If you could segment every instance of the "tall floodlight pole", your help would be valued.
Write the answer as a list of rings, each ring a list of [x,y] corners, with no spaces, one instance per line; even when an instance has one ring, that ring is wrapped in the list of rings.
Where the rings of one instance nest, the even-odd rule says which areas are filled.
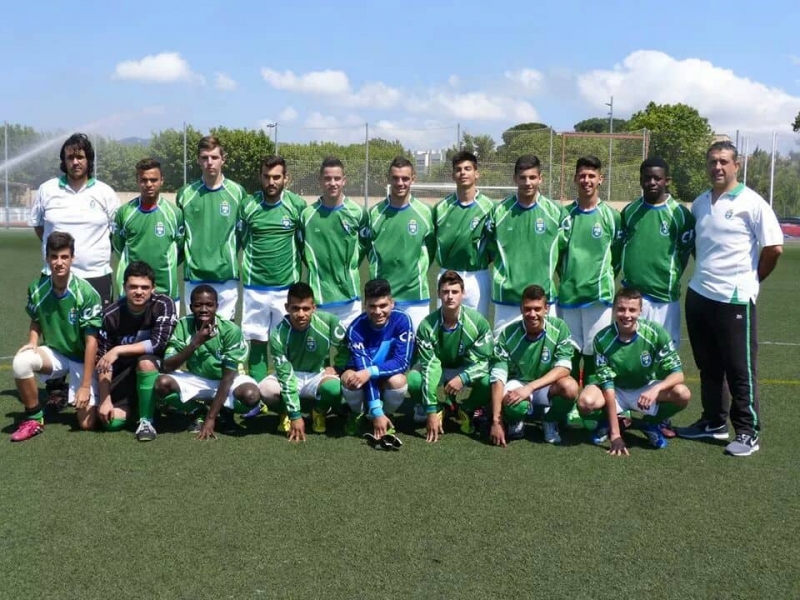
[[[742,142],[743,146],[743,154],[744,158],[743,175],[743,182],[745,186],[747,184],[748,166],[748,139],[744,137]]]
[[[460,123],[457,123],[457,133],[456,150],[458,153],[461,149],[461,132]]]
[[[369,130],[368,123],[365,123],[365,171],[364,194],[364,203],[365,209],[368,208],[369,184]]]
[[[772,151],[771,158],[770,175],[769,198],[769,203],[772,208],[773,205],[774,180],[775,178],[775,167],[777,147],[777,132],[773,131]]]
[[[276,121],[274,124],[274,141],[275,153],[277,156],[279,152],[278,133],[278,124]]]
[[[187,128],[185,120],[183,123],[183,184],[186,185],[187,183]]]
[[[607,172],[608,192],[608,201],[611,202],[612,186],[612,168],[613,146],[613,94],[610,98],[610,102],[605,104],[610,107],[609,114],[609,155]]]
[[[8,122],[5,120],[4,127],[4,192],[6,215],[6,229],[10,228],[10,210],[9,187],[8,151]]]

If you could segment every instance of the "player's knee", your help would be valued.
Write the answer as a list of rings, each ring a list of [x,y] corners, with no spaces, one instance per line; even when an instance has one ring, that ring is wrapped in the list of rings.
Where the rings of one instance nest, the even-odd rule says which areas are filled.
[[[579,383],[571,376],[567,376],[554,383],[551,387],[551,395],[561,396],[566,398],[573,399],[579,395],[580,391]]]
[[[261,400],[261,393],[258,386],[252,383],[246,383],[241,385],[236,389],[235,396],[241,402],[249,406],[254,406]]]
[[[12,369],[14,378],[19,380],[33,378],[35,374],[40,371],[43,365],[43,361],[40,355],[34,350],[26,350],[15,355],[12,362]]]
[[[602,393],[596,386],[588,386],[579,394],[577,404],[579,412],[585,414],[603,408],[605,403]]]
[[[691,399],[691,391],[686,385],[682,384],[676,384],[671,391],[672,400],[674,404],[684,407],[688,405]]]
[[[407,384],[407,378],[405,374],[395,374],[388,378],[385,383],[385,389],[399,389],[405,387]]]
[[[280,398],[281,387],[279,382],[273,377],[265,377],[258,385],[258,389],[261,397],[266,404],[275,404]]]
[[[154,386],[154,391],[162,397],[174,392],[177,391],[177,386],[175,383],[174,379],[167,375],[160,375],[157,379]]]
[[[153,372],[158,371],[157,357],[150,355],[144,355],[138,358],[136,367],[137,371],[144,372]]]

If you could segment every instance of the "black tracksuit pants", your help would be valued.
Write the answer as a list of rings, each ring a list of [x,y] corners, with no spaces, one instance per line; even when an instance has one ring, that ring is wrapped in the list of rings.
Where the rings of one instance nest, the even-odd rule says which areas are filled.
[[[753,302],[744,305],[719,302],[705,297],[689,288],[686,295],[685,310],[688,333],[695,361],[700,373],[701,386],[702,418],[716,426],[726,424],[729,414],[735,433],[757,434],[761,429],[757,379],[757,345],[756,308]],[[730,408],[723,393],[723,386],[726,380],[731,395]]]

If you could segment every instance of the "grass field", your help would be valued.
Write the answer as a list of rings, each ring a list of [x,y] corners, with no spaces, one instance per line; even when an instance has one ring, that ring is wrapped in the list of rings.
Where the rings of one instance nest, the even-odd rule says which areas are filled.
[[[0,234],[2,326],[0,330],[0,464],[0,598],[441,598],[708,598],[787,599],[800,597],[800,474],[796,410],[799,392],[800,332],[795,306],[800,287],[800,247],[789,247],[775,274],[765,283],[759,305],[761,398],[765,427],[761,452],[746,460],[723,456],[722,445],[674,440],[665,451],[649,450],[638,432],[628,434],[632,456],[614,460],[589,443],[585,432],[568,432],[562,448],[543,445],[538,425],[529,424],[527,438],[501,450],[451,431],[436,445],[427,445],[409,417],[399,423],[406,444],[400,453],[373,452],[358,439],[342,437],[340,424],[331,418],[328,436],[311,435],[304,445],[291,445],[274,432],[275,417],[261,417],[239,435],[223,435],[215,442],[199,442],[176,427],[164,429],[154,444],[136,444],[131,432],[108,434],[75,431],[70,410],[50,421],[44,434],[22,445],[7,442],[21,408],[15,394],[9,358],[26,338],[25,289],[39,267],[38,246],[31,232],[4,232]],[[698,393],[697,376],[686,341],[681,349],[692,391]],[[699,396],[675,422],[686,425],[699,415]]]

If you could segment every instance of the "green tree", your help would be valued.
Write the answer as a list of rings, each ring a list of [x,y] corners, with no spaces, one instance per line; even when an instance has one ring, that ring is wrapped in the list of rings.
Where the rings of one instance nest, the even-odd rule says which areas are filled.
[[[798,112],[798,114],[795,119],[792,125],[793,131],[796,132],[800,132],[800,112]]]
[[[221,127],[211,128],[210,134],[217,137],[225,150],[226,158],[224,169],[225,175],[243,186],[248,192],[253,193],[261,188],[259,170],[260,163],[263,157],[274,153],[274,142],[264,130],[232,129]],[[196,153],[196,144],[190,151],[193,159]]]
[[[149,147],[142,145],[125,145],[116,140],[99,137],[93,141],[96,154],[96,164],[95,173],[98,178],[118,191],[136,191],[138,187],[135,166],[138,161],[149,155]]]
[[[713,133],[707,119],[694,108],[684,104],[662,105],[650,102],[644,110],[634,113],[629,122],[629,130],[647,129],[649,144],[648,156],[659,156],[665,159],[669,165],[672,178],[672,191],[680,200],[691,201],[708,186],[705,168],[705,153],[713,139]]]
[[[36,188],[50,178],[61,175],[59,168],[59,151],[63,135],[38,131],[31,127],[19,124],[9,124],[7,132],[8,138],[8,147],[7,152],[11,166],[9,170],[9,180],[14,184],[21,184],[22,187],[12,186],[17,190],[21,190],[26,186]]]
[[[595,133],[609,133],[609,118],[596,117],[583,120],[574,125],[574,132]],[[624,119],[613,118],[613,128],[614,132],[621,132],[628,131],[629,121]]]
[[[175,192],[184,184],[184,136],[182,130],[168,129],[153,134],[149,146],[150,156],[161,163],[164,176],[163,192]],[[187,182],[193,181],[201,177],[201,171],[196,162],[197,145],[203,134],[189,125],[186,130],[186,154]]]

